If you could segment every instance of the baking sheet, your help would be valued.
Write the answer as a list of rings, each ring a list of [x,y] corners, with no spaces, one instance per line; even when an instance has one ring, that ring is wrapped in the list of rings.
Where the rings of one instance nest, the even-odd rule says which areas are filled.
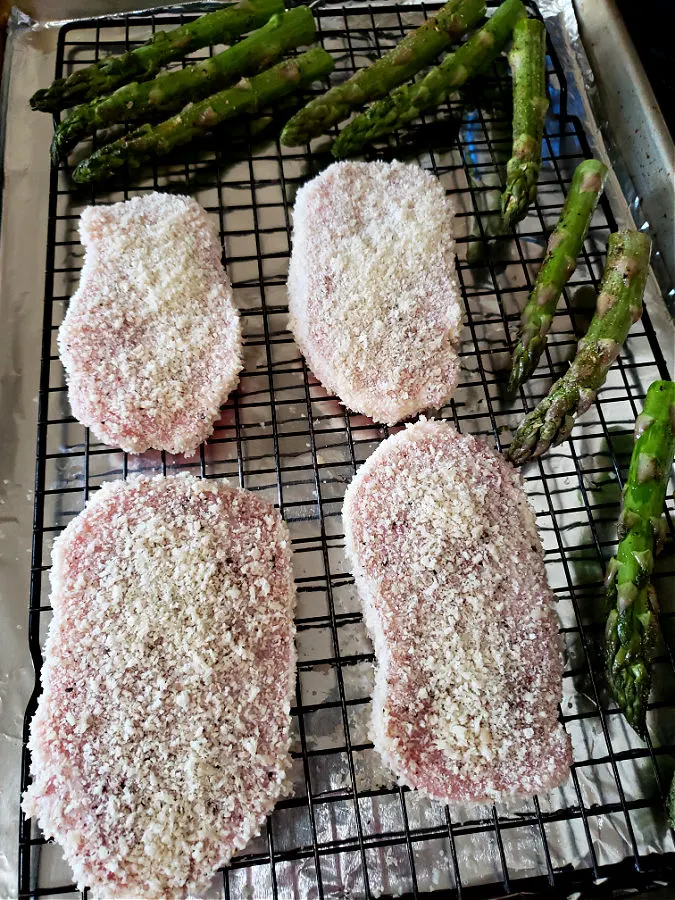
[[[41,327],[50,119],[28,112],[27,96],[52,78],[56,29],[29,26],[16,16],[8,56],[8,128],[5,152],[4,226],[0,238],[0,357],[2,372],[0,520],[4,535],[0,564],[1,604],[8,625],[0,630],[2,733],[0,766],[10,773],[1,808],[0,896],[12,896],[16,890],[16,839],[19,755],[23,713],[33,682],[25,632],[31,522],[37,382]],[[402,834],[406,829],[425,834],[426,840],[366,850],[371,893],[412,890],[411,856],[419,891],[451,886],[457,866],[464,883],[489,883],[502,878],[491,807],[452,810],[452,824],[466,823],[476,834],[456,832],[457,860],[452,861],[445,810],[410,793],[396,793],[358,799],[358,819],[353,800],[330,804],[314,824],[320,840],[346,841],[354,850],[322,856],[320,864],[325,893],[361,896],[364,890],[358,828],[368,837],[386,830]],[[663,852],[674,848],[662,819],[643,809],[630,813],[633,837],[620,811],[587,818],[597,857],[592,859],[580,816],[571,822],[546,822],[553,867],[571,863],[584,867],[614,862],[631,853],[631,841],[636,834],[641,852]],[[302,435],[288,451],[294,458],[295,483],[284,485],[285,500],[298,510],[311,510],[317,499],[306,479],[319,466],[322,493],[336,501],[327,522],[334,525],[334,570],[340,576],[339,499],[351,474],[345,467],[343,440],[330,435],[345,428],[341,407],[312,388],[317,431],[326,432],[316,460]],[[546,457],[548,471],[556,474],[563,491],[556,500],[556,525],[570,546],[587,546],[598,528],[611,542],[615,513],[592,523],[562,509],[579,506],[577,492],[616,496],[616,484],[589,476],[580,482],[565,447]],[[279,896],[314,896],[316,878],[311,824],[303,807],[276,813],[271,830],[276,849],[311,848],[296,862],[276,866]],[[558,536],[545,517],[551,501],[536,481],[529,485],[549,554],[549,575],[560,596],[559,610],[564,628],[575,626],[577,597],[568,597],[565,565],[572,566],[579,589],[599,576],[599,563],[593,550],[569,560],[559,553]],[[537,825],[518,826],[528,804],[498,805],[497,813],[511,825],[500,832],[511,878],[547,873],[547,862]],[[588,810],[596,803],[618,803],[616,782],[610,763],[577,768],[578,785],[571,784],[542,801],[542,812],[562,810],[581,799]],[[299,632],[302,688],[314,704],[334,703],[340,691],[333,677],[310,663],[326,655],[326,633],[309,629]],[[358,621],[340,636],[351,654],[364,657],[363,664],[344,670],[355,699],[367,696],[371,677],[370,646]],[[266,896],[271,892],[269,865],[235,868],[228,879],[232,896]],[[330,749],[344,739],[342,723],[331,713],[318,711],[305,738],[313,749]],[[652,760],[647,757],[624,766],[620,777],[628,792],[627,801],[654,792]],[[578,760],[604,757],[606,739],[600,727],[588,728],[583,719],[570,727]],[[652,279],[646,298],[672,372],[673,329]],[[354,774],[358,791],[390,786],[372,753],[356,753]],[[39,885],[69,884],[70,875],[54,845],[42,849]],[[340,791],[350,786],[350,769],[333,763],[317,767],[316,778],[324,791]],[[605,151],[583,92],[570,89],[570,100],[600,154]],[[353,746],[367,743],[368,706],[366,702],[350,707],[349,730]],[[567,678],[563,709],[582,713],[592,708],[592,691],[579,692],[580,682]],[[482,415],[483,386],[474,370],[460,398],[467,414]],[[358,613],[358,602],[345,568],[335,588],[340,613]],[[208,473],[237,478],[236,465],[215,447],[207,450]],[[636,740],[617,717],[609,718],[614,753],[636,746]],[[268,348],[256,335],[247,350],[247,372],[266,367]],[[97,477],[108,478],[121,474],[121,457],[103,452],[97,456]],[[549,32],[561,38],[560,52],[569,52],[568,78],[577,62],[565,37],[564,15],[548,20]],[[80,485],[83,474],[76,460],[53,474],[53,484]],[[635,414],[629,402],[612,405],[612,428],[627,428]],[[617,220],[629,222],[627,207],[615,180],[607,189]],[[299,578],[318,578],[311,552],[295,553]],[[247,425],[258,428],[260,447],[269,439],[270,417],[262,408]],[[383,434],[375,428],[359,432],[359,452],[364,459]],[[311,517],[299,512],[293,525],[298,540],[312,542]],[[474,312],[488,322],[495,312],[495,297],[488,295],[474,301]],[[672,725],[661,715],[652,723],[662,745],[673,745]],[[651,365],[637,370],[633,391],[641,393],[656,375]],[[62,525],[82,506],[79,492],[73,504],[52,513]],[[63,429],[62,446],[76,448],[82,443],[77,426]],[[276,498],[277,486],[269,474],[250,484]],[[582,452],[592,458],[607,452],[599,438],[590,438]],[[647,363],[651,355],[645,341],[633,341],[630,350]],[[287,403],[290,420],[302,420],[303,400]],[[246,852],[266,854],[270,835],[263,835]],[[302,616],[318,598],[309,591],[299,596]],[[287,340],[280,351],[283,366],[296,357]],[[296,771],[296,795],[304,792],[304,772]],[[162,462],[147,455],[141,464],[160,469]],[[239,304],[255,303],[250,291],[237,296]],[[480,340],[499,339],[487,324]],[[609,379],[607,391],[620,395],[622,386]],[[658,756],[664,779],[669,772],[667,757]],[[265,167],[256,166],[256,179],[266,182]],[[568,650],[572,660],[579,649],[571,638]],[[74,288],[75,273],[64,291]]]

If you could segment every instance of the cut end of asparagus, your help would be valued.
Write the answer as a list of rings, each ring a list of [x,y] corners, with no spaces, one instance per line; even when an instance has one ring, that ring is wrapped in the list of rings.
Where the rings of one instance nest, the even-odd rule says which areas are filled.
[[[119,87],[113,93],[78,106],[55,129],[51,150],[53,160],[67,157],[68,151],[87,135],[112,125],[166,118],[178,112],[189,103],[195,103],[232,85],[243,76],[251,76],[272,66],[289,50],[314,42],[316,28],[311,10],[304,5],[286,12],[274,14],[265,25],[206,61],[161,74],[149,81],[134,81]]]
[[[361,152],[364,147],[381,137],[407,125],[427,110],[437,107],[468,80],[481,72],[495,60],[508,40],[515,24],[526,12],[521,0],[504,0],[484,26],[420,80],[410,85],[402,85],[381,100],[375,102],[346,126],[336,140],[330,151],[336,159],[343,159]]]
[[[160,157],[212,130],[223,122],[238,117],[254,114],[292,93],[309,86],[332,71],[334,63],[330,54],[321,47],[316,47],[292,59],[287,59],[249,79],[243,79],[234,87],[223,90],[185,108],[178,114],[156,125],[145,124],[129,135],[97,150],[74,169],[73,178],[77,183],[88,183],[107,179],[123,166],[138,168],[151,159]]]
[[[507,166],[507,178],[502,200],[502,216],[507,227],[511,228],[524,218],[530,205],[534,201],[541,162],[541,147],[545,117],[548,106],[546,91],[545,57],[546,51],[546,28],[539,19],[521,18],[513,28],[513,44],[509,56],[512,71],[513,87],[513,145],[512,156]]]
[[[298,146],[324,133],[333,125],[348,118],[352,110],[367,103],[387,96],[390,91],[408,80],[437,57],[448,45],[481,19],[485,12],[485,0],[449,0],[438,13],[404,38],[395,48],[356,73],[344,83],[336,85],[323,95],[314,99],[289,120],[279,138],[284,146]]]
[[[172,60],[183,58],[191,52],[207,45],[222,43],[230,44],[239,36],[252,28],[264,25],[271,15],[284,11],[284,0],[240,0],[205,14],[170,31],[158,32],[144,44],[117,56],[113,55],[55,81],[49,88],[36,92],[30,100],[32,108],[52,112],[82,103],[112,91],[121,85],[134,81],[144,81],[153,77],[163,65]]]
[[[580,178],[579,191],[582,193],[591,192],[599,194],[602,192],[608,172],[607,166],[599,160],[592,158],[581,162],[575,171],[575,175]]]

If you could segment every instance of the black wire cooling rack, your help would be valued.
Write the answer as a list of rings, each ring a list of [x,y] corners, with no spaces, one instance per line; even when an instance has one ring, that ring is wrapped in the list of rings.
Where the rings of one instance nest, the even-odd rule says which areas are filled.
[[[65,166],[51,168],[39,414],[29,638],[37,685],[26,712],[24,740],[37,702],[42,644],[50,618],[48,575],[52,540],[102,482],[138,471],[194,470],[206,477],[227,477],[272,499],[289,522],[294,548],[299,602],[294,795],[279,803],[262,835],[221,874],[224,897],[370,897],[385,894],[412,896],[437,888],[453,898],[495,897],[523,891],[550,896],[609,897],[613,889],[661,884],[674,874],[663,804],[672,768],[675,613],[666,596],[674,560],[665,553],[654,579],[664,607],[647,745],[634,736],[605,694],[595,653],[600,629],[596,610],[604,563],[613,551],[621,487],[630,456],[632,424],[651,380],[669,375],[647,312],[633,330],[598,399],[566,444],[525,469],[525,484],[537,514],[567,653],[561,716],[574,742],[574,764],[568,785],[554,795],[507,805],[447,810],[393,784],[379,768],[366,732],[373,657],[343,553],[340,511],[345,485],[388,430],[347,411],[314,380],[285,329],[285,288],[293,197],[297,186],[330,162],[325,137],[304,148],[282,149],[273,136],[252,138],[247,125],[226,129],[131,182],[124,174],[104,189],[75,190]],[[155,188],[191,193],[218,225],[246,334],[246,367],[239,390],[224,407],[213,436],[191,462],[161,453],[132,457],[101,446],[70,415],[54,338],[82,263],[76,223],[84,205],[115,201]],[[457,206],[458,272],[466,309],[462,380],[451,405],[440,412],[462,430],[484,435],[498,449],[507,444],[514,425],[563,368],[590,315],[585,295],[599,283],[608,233],[616,227],[606,198],[596,213],[577,269],[556,317],[550,343],[537,373],[515,404],[504,401],[503,374],[517,317],[543,256],[544,242],[560,211],[573,168],[591,153],[579,119],[569,112],[565,75],[549,45],[548,82],[551,100],[538,200],[516,235],[499,240],[483,269],[465,265],[465,247],[487,176],[496,172],[509,150],[508,115],[496,108],[472,110],[465,96],[375,153],[419,162],[439,176]],[[385,51],[441,4],[324,6],[315,10],[320,41],[336,58],[335,81]],[[71,23],[59,30],[56,77],[145,40],[154,29],[174,26],[197,14],[191,9]],[[78,893],[55,845],[22,817],[20,823],[19,897],[70,896]],[[509,75],[497,66],[484,82],[489,94],[508,102]],[[22,787],[29,782],[29,753],[24,749]]]

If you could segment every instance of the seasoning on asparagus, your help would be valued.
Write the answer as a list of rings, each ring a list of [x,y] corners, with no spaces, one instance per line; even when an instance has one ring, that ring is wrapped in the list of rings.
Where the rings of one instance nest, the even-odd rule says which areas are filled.
[[[552,443],[557,444],[569,437],[577,417],[590,407],[612,364],[618,356],[630,328],[641,316],[643,294],[648,272],[651,243],[647,235],[634,231],[623,231],[610,235],[606,264],[594,315],[586,335],[579,343],[575,358],[565,375],[554,384],[546,397],[524,418],[506,455],[513,464],[519,465],[545,452]]]
[[[582,248],[591,219],[604,186],[607,169],[602,162],[592,159],[583,162],[577,167],[562,212],[555,229],[549,238],[546,255],[529,299],[522,312],[518,340],[513,357],[509,388],[513,393],[531,376],[547,343],[547,336],[562,289],[576,268],[577,258]]]
[[[353,109],[388,93],[391,89],[413,77],[416,73],[429,64],[448,46],[479,21],[485,13],[485,0],[449,0],[436,15],[408,35],[393,49],[367,67],[358,71],[344,83],[335,86],[322,95],[312,100],[289,120],[281,134],[281,142],[288,147],[301,144],[327,131],[330,126],[347,118]]]
[[[384,134],[390,133],[414,119],[427,110],[437,106],[469,79],[485,68],[497,57],[508,40],[515,24],[526,12],[521,0],[505,0],[485,25],[465,43],[419,81],[411,85],[403,85],[356,117],[340,134],[331,148],[334,158],[341,159],[356,154],[365,146]]]
[[[122,85],[132,81],[144,81],[154,77],[161,67],[172,60],[183,58],[193,51],[211,44],[231,43],[243,33],[261,26],[274,14],[284,11],[284,0],[240,0],[235,4],[206,14],[173,30],[157,33],[145,44],[118,56],[111,56],[53,82],[49,88],[38,90],[29,100],[33,109],[49,112],[55,112],[90,100],[96,97],[113,91]]]
[[[73,172],[74,180],[81,183],[94,182],[108,178],[125,165],[135,169],[151,158],[165,155],[174,149],[213,129],[224,121],[241,115],[255,113],[262,108],[330,73],[334,65],[332,58],[323,48],[315,47],[296,58],[283,61],[250,79],[243,79],[236,85],[188,106],[176,115],[156,125],[146,124],[125,137],[102,147],[80,163]]]
[[[670,827],[675,830],[675,773],[672,779],[669,793],[667,801],[667,806],[668,822]]]
[[[616,556],[609,563],[606,581],[606,598],[609,611],[605,633],[605,670],[611,692],[629,724],[642,737],[646,737],[646,710],[651,684],[651,675],[657,626],[655,593],[650,581],[654,558],[661,548],[665,535],[666,523],[662,515],[668,482],[675,452],[675,382],[657,380],[648,390],[642,413],[636,420],[634,445],[618,528],[619,542]]]
[[[91,101],[77,108],[56,128],[51,149],[54,162],[65,154],[86,135],[111,124],[151,119],[160,113],[168,115],[179,110],[189,102],[194,102],[222,89],[243,75],[256,73],[270,67],[290,49],[313,42],[316,30],[312,14],[308,7],[301,6],[284,13],[274,15],[264,26],[221,53],[188,67],[159,75],[151,81],[130,83],[122,86],[109,96]]]
[[[513,134],[512,155],[507,165],[507,182],[502,198],[502,215],[507,226],[511,227],[524,218],[530,205],[534,201],[541,162],[541,149],[545,117],[548,106],[545,69],[546,31],[543,22],[535,19],[523,19],[514,27],[513,44],[509,56],[512,72],[513,94]]]

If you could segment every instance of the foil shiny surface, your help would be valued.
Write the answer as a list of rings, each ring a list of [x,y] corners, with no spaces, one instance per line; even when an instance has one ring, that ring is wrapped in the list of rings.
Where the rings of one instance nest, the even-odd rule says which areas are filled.
[[[21,750],[24,712],[35,683],[27,635],[29,590],[31,574],[38,381],[41,353],[51,118],[29,111],[28,96],[52,79],[59,23],[65,19],[104,13],[110,7],[102,0],[94,5],[35,4],[38,23],[15,11],[12,17],[4,82],[4,186],[0,243],[0,652],[0,770],[3,782],[0,797],[0,897],[14,897],[17,889],[17,847]],[[583,124],[595,154],[611,162],[587,89],[589,74],[570,2],[541,0],[540,7],[568,80],[568,102]],[[584,828],[589,830],[599,865],[617,862],[630,853],[632,839],[621,816],[605,815],[548,824],[552,867],[592,865]],[[463,881],[474,885],[499,880],[499,851],[493,831],[458,840],[458,861]],[[395,894],[410,890],[408,848],[401,844],[367,850],[371,892]],[[453,887],[453,870],[447,838],[434,838],[414,845],[415,871],[420,892]],[[503,831],[510,876],[514,878],[545,874],[548,867],[534,830],[515,828]],[[362,860],[358,852],[329,855],[322,860],[323,883],[327,896],[363,897]],[[663,821],[650,810],[636,810],[630,817],[641,853],[661,853],[675,849]],[[655,276],[651,275],[645,300],[672,376],[674,370],[675,334]],[[307,857],[277,868],[279,897],[314,897],[314,859]],[[374,832],[401,830],[401,799],[395,794],[360,802],[360,814]],[[617,788],[610,766],[577,769],[578,789],[587,807],[613,797]],[[235,870],[230,877],[231,897],[270,897],[269,869],[263,865]],[[445,821],[444,808],[407,793],[405,806],[410,828],[433,828]],[[285,810],[276,847],[311,845],[312,835],[302,811]],[[69,884],[72,878],[57,846],[47,845],[42,855],[38,885]],[[354,835],[354,809],[335,805],[331,814],[318,823],[321,835],[338,840]],[[651,760],[636,760],[621,773],[629,799],[653,790]],[[631,188],[612,174],[605,189],[619,226],[631,223]],[[602,757],[605,737],[600,731],[571,727],[576,760]],[[360,789],[391,785],[391,776],[368,756],[354,773]],[[570,783],[542,800],[542,813],[571,806],[579,799]],[[330,746],[339,725],[326,716],[307,738],[313,747]],[[571,686],[568,679],[562,708],[583,710],[593,703],[581,685]],[[635,738],[618,717],[613,717],[611,738],[615,753],[634,745]],[[570,481],[558,456],[552,456],[546,465],[560,468],[560,478],[572,496],[579,489],[602,492],[603,485]],[[328,791],[345,787],[345,768],[335,765],[316,774]],[[317,677],[308,686],[316,703],[335,698],[336,686],[329,679]],[[491,818],[490,807],[452,810],[453,822]],[[352,740],[367,740],[369,709],[362,707],[352,724]],[[662,745],[675,742],[675,724],[664,716],[655,722]],[[353,691],[368,691],[373,669],[365,665],[354,677]],[[498,805],[499,814],[517,819],[528,804],[517,801]],[[575,620],[572,606],[561,600],[559,612],[564,627]],[[112,452],[100,464],[113,473],[120,467],[119,455]],[[367,636],[361,631],[352,635],[353,648],[368,648]],[[589,527],[571,514],[566,526],[572,531]],[[317,652],[306,632],[300,656]],[[345,608],[358,607],[353,588],[345,593]],[[246,367],[255,367],[259,347],[250,349]],[[620,410],[616,421],[630,421],[632,410]],[[222,878],[214,881],[213,896],[221,896]],[[248,850],[267,846],[264,834]],[[647,381],[634,384],[635,391],[646,391]],[[327,469],[327,481],[344,477]],[[484,299],[485,312],[489,315],[491,298]],[[591,440],[586,452],[599,452]],[[301,790],[301,772],[296,772],[297,786]],[[75,471],[59,476],[79,478]],[[373,428],[373,442],[381,436]],[[568,655],[579,651],[570,645]]]

